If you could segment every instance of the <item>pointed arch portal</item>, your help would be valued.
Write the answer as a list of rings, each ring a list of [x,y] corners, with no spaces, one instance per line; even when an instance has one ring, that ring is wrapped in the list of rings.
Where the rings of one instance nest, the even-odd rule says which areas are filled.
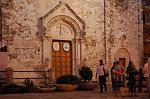
[[[77,15],[67,4],[60,2],[60,4],[58,5],[47,14],[41,18],[41,22],[42,26],[44,29],[41,34],[42,40],[42,56],[43,61],[48,58],[50,60],[49,63],[49,68],[54,68],[55,72],[55,77],[57,78],[62,75],[67,74],[78,74],[78,71],[80,67],[82,64],[82,44],[81,40],[82,40],[84,35],[85,35],[84,29],[85,25],[84,23]],[[65,11],[63,10],[65,9],[66,13],[61,13],[59,12],[59,16],[57,11]]]

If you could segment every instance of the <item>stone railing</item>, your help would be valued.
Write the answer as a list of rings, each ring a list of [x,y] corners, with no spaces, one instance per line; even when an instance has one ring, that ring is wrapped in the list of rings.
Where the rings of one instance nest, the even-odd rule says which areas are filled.
[[[3,75],[0,76],[0,80],[2,80],[6,82],[8,84],[13,83],[15,78],[16,81],[16,79],[21,80],[27,79],[27,77],[22,77],[24,76],[20,77],[14,77],[14,73],[41,73],[45,74],[45,72],[47,76],[37,77],[28,77],[29,79],[36,80],[45,80],[47,81],[45,82],[50,81],[50,83],[54,83],[54,79],[50,76],[53,76],[53,72],[55,71],[49,71],[51,70],[43,71],[45,70],[41,71],[14,71],[13,68],[9,67],[8,68],[4,69],[6,70],[0,71],[0,73],[4,75],[2,76]]]

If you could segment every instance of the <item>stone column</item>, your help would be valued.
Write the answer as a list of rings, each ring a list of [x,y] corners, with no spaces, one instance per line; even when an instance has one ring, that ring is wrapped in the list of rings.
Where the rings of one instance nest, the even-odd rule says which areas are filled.
[[[13,83],[13,70],[14,72],[13,68],[10,67],[6,68],[5,72],[6,70],[5,74],[6,72],[5,76],[6,74],[6,84],[10,84]]]

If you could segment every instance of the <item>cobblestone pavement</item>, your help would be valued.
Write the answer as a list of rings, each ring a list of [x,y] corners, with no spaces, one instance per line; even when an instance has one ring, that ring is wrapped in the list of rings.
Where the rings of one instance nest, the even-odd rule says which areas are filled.
[[[43,93],[32,93],[16,94],[6,94],[0,95],[0,99],[150,99],[150,97],[147,96],[147,93],[143,92],[145,93],[141,93],[137,95],[139,96],[132,97],[127,94],[126,94],[125,93],[125,97],[117,96],[114,92],[113,94],[112,89],[109,89],[107,92],[103,93],[99,93],[98,88],[92,91],[81,91],[65,92],[59,92]],[[126,93],[127,93],[127,89],[126,88]]]

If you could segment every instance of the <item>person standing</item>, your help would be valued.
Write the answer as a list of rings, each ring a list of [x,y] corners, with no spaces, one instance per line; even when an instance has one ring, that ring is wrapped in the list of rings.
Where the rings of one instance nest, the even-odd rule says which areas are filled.
[[[129,78],[129,73],[131,70],[133,62],[131,61],[129,61],[129,63],[127,67],[126,74],[127,74],[127,78]]]
[[[148,88],[148,93],[149,95],[148,96],[150,97],[150,58],[148,58],[147,62],[144,66],[144,69],[143,70],[144,76],[146,80],[147,90]]]
[[[143,83],[144,77],[143,72],[143,68],[141,66],[139,69],[139,81],[138,79],[139,83],[138,90],[139,93],[142,92]]]
[[[124,96],[124,87],[123,89],[124,85],[124,80],[125,82],[124,76],[125,72],[124,67],[120,65],[119,61],[116,61],[116,64],[113,71],[115,74],[115,78],[116,90],[118,95]]]
[[[113,71],[116,64],[116,60],[113,64],[113,66],[112,66],[110,71],[111,73],[111,78],[113,91],[116,92],[115,79],[115,75]]]
[[[105,91],[107,91],[106,78],[105,73],[106,69],[106,65],[104,65],[102,58],[99,62],[99,64],[96,69],[96,79],[98,76],[99,81],[100,91],[100,93],[103,93],[103,86],[105,89]]]
[[[137,84],[136,83],[138,80],[138,72],[136,68],[135,67],[135,66],[131,60],[130,67],[131,65],[131,67],[129,71],[128,72],[129,88],[130,90],[131,96],[136,96],[136,88]]]
[[[126,72],[128,83],[127,81],[127,85],[129,93],[130,93],[130,92],[129,79],[129,73],[131,70],[133,62],[131,61],[129,61]]]

